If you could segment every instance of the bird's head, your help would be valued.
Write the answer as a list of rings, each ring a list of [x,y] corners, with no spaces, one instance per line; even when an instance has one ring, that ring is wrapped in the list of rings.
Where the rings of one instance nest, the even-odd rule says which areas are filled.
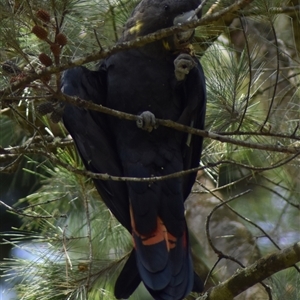
[[[138,37],[153,33],[161,29],[183,24],[188,21],[195,20],[201,17],[201,11],[195,15],[196,8],[200,5],[201,1],[199,0],[142,0],[133,11],[130,18],[125,25],[121,41],[128,41],[133,40]],[[170,37],[164,38],[162,41],[164,48],[171,51],[178,50],[185,47],[189,44],[194,33],[193,29],[180,32]]]

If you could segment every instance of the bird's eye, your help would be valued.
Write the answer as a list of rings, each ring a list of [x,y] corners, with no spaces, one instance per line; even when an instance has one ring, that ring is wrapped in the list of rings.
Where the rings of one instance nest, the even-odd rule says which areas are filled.
[[[165,11],[169,10],[170,6],[169,8],[169,5],[164,5],[164,9]]]

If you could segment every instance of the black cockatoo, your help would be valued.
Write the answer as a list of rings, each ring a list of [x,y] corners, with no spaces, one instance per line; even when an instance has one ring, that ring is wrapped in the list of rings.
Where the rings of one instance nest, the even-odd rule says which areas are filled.
[[[204,129],[206,99],[205,80],[201,65],[194,55],[190,44],[194,31],[188,30],[151,43],[139,48],[119,52],[103,60],[97,71],[91,71],[83,67],[73,68],[64,73],[62,79],[62,90],[65,94],[78,97],[107,107],[140,116],[138,123],[120,119],[97,112],[69,105],[65,107],[63,115],[64,124],[73,138],[87,170],[97,173],[106,173],[117,176],[142,177],[164,176],[199,166],[202,147],[202,137],[187,134],[155,124],[155,118],[167,119],[200,129]],[[95,186],[108,207],[119,221],[133,236],[134,248],[115,285],[115,298],[128,298],[142,280],[154,299],[165,300],[182,300],[192,289],[198,291],[202,290],[202,283],[193,270],[186,222],[184,215],[184,202],[191,190],[196,173],[161,181],[145,182],[128,182],[94,180]],[[201,17],[194,12],[200,4],[201,0],[142,0],[133,11],[125,26],[120,42],[128,41],[164,28],[183,23]]]

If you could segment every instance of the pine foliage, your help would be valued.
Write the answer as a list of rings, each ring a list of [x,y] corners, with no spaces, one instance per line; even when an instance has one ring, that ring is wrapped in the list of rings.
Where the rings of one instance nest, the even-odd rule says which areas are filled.
[[[16,205],[5,208],[22,219],[22,227],[2,234],[3,243],[13,246],[11,256],[1,263],[2,277],[17,293],[17,299],[27,300],[40,299],[113,299],[114,282],[132,248],[131,236],[116,220],[105,206],[86,173],[72,141],[60,121],[61,100],[59,96],[61,71],[80,63],[92,69],[96,68],[102,54],[116,44],[124,24],[138,0],[49,0],[6,0],[0,2],[0,168],[3,193],[24,186],[29,187],[26,196],[18,200]],[[202,64],[206,75],[208,99],[206,122],[206,129],[210,135],[205,140],[205,145],[199,169],[204,170],[194,190],[198,200],[206,197],[201,204],[205,209],[208,202],[217,210],[221,202],[230,209],[218,215],[217,223],[222,224],[225,218],[242,235],[251,241],[254,250],[247,257],[249,263],[259,256],[288,246],[300,240],[299,187],[300,122],[299,65],[300,42],[299,9],[298,1],[260,0],[244,1],[240,9],[217,16],[227,7],[235,5],[238,1],[210,1],[204,4],[203,17],[215,16],[211,23],[195,28],[194,49]],[[207,231],[205,241],[200,238],[205,226],[204,221],[198,230],[191,226],[195,239],[194,249],[204,277],[210,268],[212,281],[207,280],[207,286],[211,286],[233,275],[222,265],[214,265],[218,259],[208,244],[229,236],[227,231],[216,237]],[[262,292],[266,299],[298,299],[300,274],[298,266],[273,275],[267,283],[273,290],[266,289]],[[140,291],[133,297],[146,299],[145,291]],[[221,259],[226,254],[223,247],[218,254]],[[190,224],[198,224],[196,218],[190,218]],[[236,247],[242,246],[240,240],[236,237]],[[203,213],[198,217],[204,220],[208,214]],[[243,299],[252,299],[245,293]],[[239,254],[231,254],[235,259]]]

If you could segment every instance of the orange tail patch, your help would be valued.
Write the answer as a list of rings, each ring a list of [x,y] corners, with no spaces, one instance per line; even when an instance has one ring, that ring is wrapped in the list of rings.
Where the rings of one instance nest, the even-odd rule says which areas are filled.
[[[148,235],[142,235],[138,232],[136,228],[133,213],[132,208],[130,205],[131,224],[133,233],[141,239],[144,246],[148,246],[156,244],[161,242],[165,240],[167,247],[168,251],[176,247],[177,239],[177,238],[168,232],[163,222],[160,218],[161,217],[157,217],[157,226],[155,230]]]

